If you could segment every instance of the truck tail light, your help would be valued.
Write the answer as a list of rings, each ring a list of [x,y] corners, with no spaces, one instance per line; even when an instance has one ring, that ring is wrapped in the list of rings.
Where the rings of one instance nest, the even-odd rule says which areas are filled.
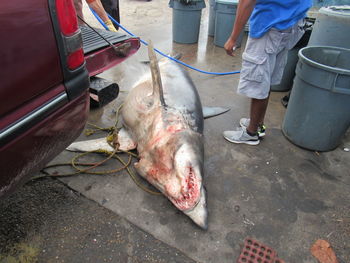
[[[81,32],[78,26],[77,14],[74,5],[73,0],[56,0],[56,6],[57,16],[61,33],[62,33],[65,49],[66,56],[67,66],[70,70],[74,70],[81,66],[85,62],[82,46],[82,41]]]
[[[70,36],[74,34],[78,29],[78,24],[76,11],[74,5],[73,0],[56,0],[56,4],[57,16],[58,18],[61,31],[65,36]]]
[[[67,58],[67,62],[68,66],[69,69],[73,70],[81,66],[84,61],[84,53],[82,48],[81,48],[69,54]]]

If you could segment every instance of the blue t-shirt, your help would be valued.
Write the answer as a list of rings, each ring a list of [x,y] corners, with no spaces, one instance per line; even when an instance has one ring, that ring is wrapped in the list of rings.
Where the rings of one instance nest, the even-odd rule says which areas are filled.
[[[270,28],[275,28],[279,30],[283,30],[288,28],[292,26],[299,20],[305,17],[308,10],[312,5],[312,0],[256,0],[256,5],[253,11],[249,21],[250,29],[249,35],[253,38],[259,38],[263,36]]]

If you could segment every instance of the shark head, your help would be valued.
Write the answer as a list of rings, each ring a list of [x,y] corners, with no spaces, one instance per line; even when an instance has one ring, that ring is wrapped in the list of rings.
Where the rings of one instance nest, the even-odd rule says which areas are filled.
[[[203,148],[198,146],[197,140],[201,140],[200,136],[196,136],[185,134],[173,135],[170,140],[165,142],[159,141],[157,145],[152,145],[152,149],[148,149],[147,154],[143,156],[136,165],[139,174],[146,178],[152,184],[158,189],[180,210],[188,216],[199,226],[204,229],[207,229],[207,218],[206,197],[205,190],[202,183],[203,167]]]
[[[202,182],[203,168],[203,161],[201,149],[189,142],[182,144],[175,154],[174,162],[175,172],[178,179],[180,188],[178,192],[176,192],[176,198],[170,197],[169,198],[178,209],[182,211],[194,221],[198,225],[203,229],[207,229],[207,218],[206,195]]]

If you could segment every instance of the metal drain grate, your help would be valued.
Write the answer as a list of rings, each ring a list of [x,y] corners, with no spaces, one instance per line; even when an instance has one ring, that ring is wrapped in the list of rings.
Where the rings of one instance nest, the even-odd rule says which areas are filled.
[[[277,257],[277,253],[271,248],[257,241],[250,238],[247,238],[244,243],[241,253],[237,261],[237,263],[285,263],[284,261],[278,258]]]

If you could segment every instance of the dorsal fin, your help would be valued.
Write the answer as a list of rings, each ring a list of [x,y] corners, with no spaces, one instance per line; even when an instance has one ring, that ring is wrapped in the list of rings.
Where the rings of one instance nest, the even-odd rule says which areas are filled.
[[[149,41],[148,48],[148,52],[150,63],[150,68],[152,77],[153,91],[153,96],[155,97],[159,97],[161,104],[161,105],[165,107],[166,105],[164,98],[163,90],[160,72],[158,63],[156,55],[154,51],[153,45],[151,41]]]

